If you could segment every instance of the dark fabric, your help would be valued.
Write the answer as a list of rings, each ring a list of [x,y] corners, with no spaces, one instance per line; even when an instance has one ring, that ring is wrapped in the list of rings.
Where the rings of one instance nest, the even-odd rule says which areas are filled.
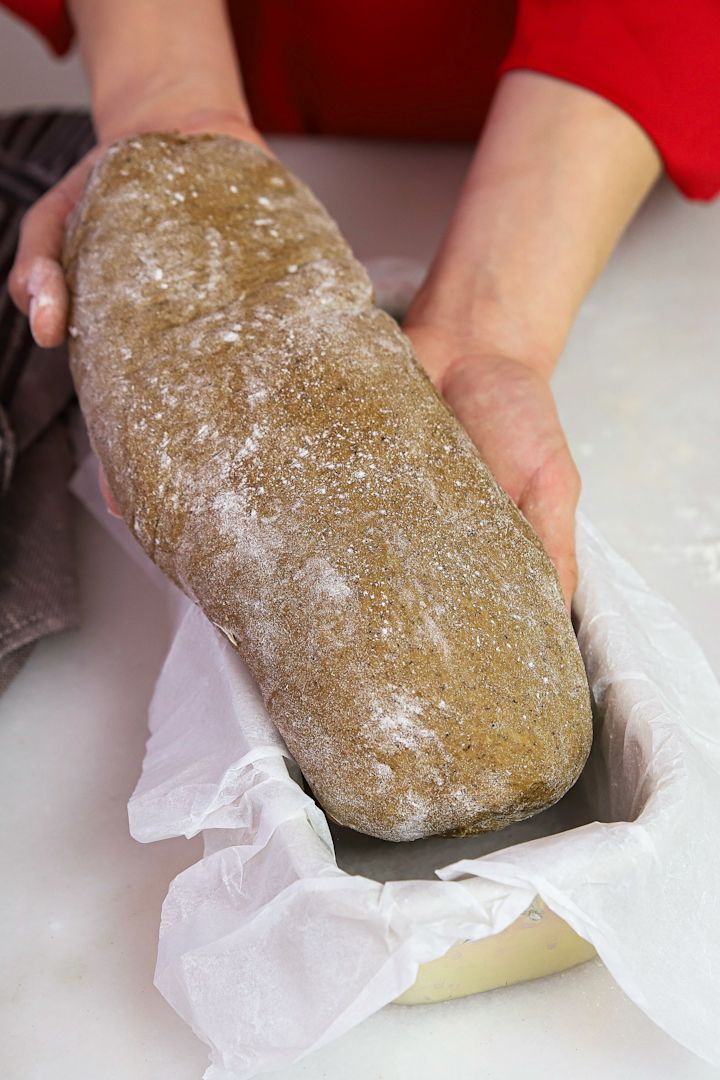
[[[55,421],[18,457],[12,484],[4,497],[0,517],[0,598],[3,604],[0,619],[0,692],[4,689],[30,653],[32,644],[45,635],[78,625],[78,602],[67,481],[74,465],[66,425]]]
[[[6,687],[30,654],[33,643],[46,634],[78,625],[78,606],[67,482],[74,466],[66,418],[75,398],[64,347],[43,351],[33,344],[26,318],[15,309],[7,290],[7,276],[11,268],[23,213],[94,145],[92,127],[87,114],[47,112],[0,116],[0,356],[0,691]]]

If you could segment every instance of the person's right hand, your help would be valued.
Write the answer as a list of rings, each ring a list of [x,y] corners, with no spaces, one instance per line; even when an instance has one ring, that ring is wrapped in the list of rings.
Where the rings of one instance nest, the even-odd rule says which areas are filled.
[[[18,248],[8,282],[10,294],[17,307],[29,317],[31,333],[39,347],[52,347],[62,344],[66,336],[69,305],[69,297],[61,262],[61,256],[67,217],[81,198],[91,167],[114,138],[94,148],[52,188],[33,205],[23,218]],[[259,133],[242,119],[232,115],[199,112],[180,120],[160,115],[152,122],[143,122],[142,131],[178,131],[185,134],[220,133],[254,143],[270,154],[269,148]],[[110,491],[104,474],[100,468],[100,487],[110,512],[119,517],[119,508]],[[127,134],[138,133],[133,127]]]

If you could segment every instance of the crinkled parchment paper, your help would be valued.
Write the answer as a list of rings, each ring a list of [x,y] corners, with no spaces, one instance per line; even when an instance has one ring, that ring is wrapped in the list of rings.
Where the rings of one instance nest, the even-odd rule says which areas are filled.
[[[720,687],[697,645],[667,603],[655,595],[585,519],[578,524],[580,583],[576,599],[578,633],[598,711],[594,750],[578,785],[558,806],[519,825],[485,837],[390,844],[334,828],[301,786],[301,777],[268,717],[249,671],[222,635],[150,563],[123,524],[110,518],[99,499],[95,459],[89,454],[73,480],[73,490],[167,595],[175,631],[150,707],[150,735],[142,775],[129,806],[131,832],[140,842],[204,833],[205,857],[175,878],[163,907],[156,975],[159,990],[211,1049],[206,1080],[242,1080],[295,1061],[352,1028],[413,984],[419,964],[441,956],[452,944],[501,932],[525,910],[537,894],[593,946],[627,995],[670,1035],[708,1061],[720,1064],[720,858]]]

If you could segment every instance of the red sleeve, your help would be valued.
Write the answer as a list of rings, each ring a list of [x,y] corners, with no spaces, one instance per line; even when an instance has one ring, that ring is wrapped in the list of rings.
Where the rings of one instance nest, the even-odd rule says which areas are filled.
[[[720,1],[696,0],[689,4],[672,0],[519,0],[515,37],[500,71],[529,68],[587,88],[617,105],[638,122],[657,146],[670,177],[686,196],[696,199],[711,199],[720,189]]]
[[[73,29],[65,7],[64,0],[0,0],[1,4],[35,28],[46,40],[56,54],[62,55],[68,51],[73,37]]]

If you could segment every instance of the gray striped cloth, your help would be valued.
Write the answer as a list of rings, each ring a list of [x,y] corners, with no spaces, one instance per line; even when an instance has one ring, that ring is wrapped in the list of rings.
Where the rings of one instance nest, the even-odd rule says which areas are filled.
[[[0,116],[0,357],[0,691],[4,690],[42,636],[78,625],[79,610],[67,483],[74,466],[68,428],[69,410],[77,408],[64,347],[42,351],[31,340],[27,319],[16,310],[7,291],[7,276],[11,268],[23,213],[93,146],[94,138],[89,116],[81,113],[41,112]]]

